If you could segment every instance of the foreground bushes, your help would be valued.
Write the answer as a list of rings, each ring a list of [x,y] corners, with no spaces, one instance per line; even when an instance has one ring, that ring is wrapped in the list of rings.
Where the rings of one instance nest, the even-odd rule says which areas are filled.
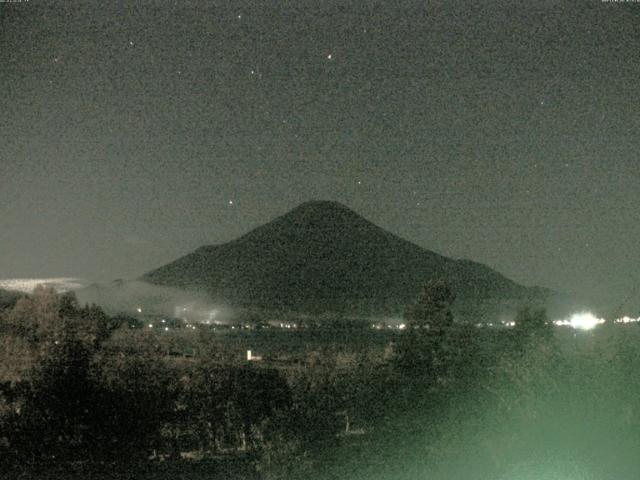
[[[19,300],[14,308],[2,315],[0,323],[0,455],[8,462],[130,462],[145,461],[150,457],[178,457],[185,448],[212,451],[256,450],[251,442],[260,436],[254,431],[279,409],[290,407],[291,398],[287,383],[274,371],[235,367],[225,368],[206,363],[187,371],[170,364],[154,335],[115,324],[97,307],[80,307],[72,296],[59,297],[51,290],[39,289],[31,296]]]
[[[581,478],[638,478],[640,467],[636,449],[640,444],[640,354],[637,326],[620,327],[608,326],[586,333],[550,329],[540,313],[525,312],[519,317],[523,328],[497,330],[473,328],[449,322],[446,301],[439,301],[437,329],[428,324],[428,306],[414,310],[412,319],[419,328],[408,329],[378,357],[363,351],[343,351],[332,346],[308,355],[304,364],[279,370],[256,366],[225,364],[219,347],[186,363],[170,359],[158,336],[107,317],[96,307],[80,307],[72,296],[57,297],[52,291],[41,289],[18,302],[0,317],[0,455],[4,465],[12,464],[20,471],[31,469],[37,478],[45,478],[45,472],[76,471],[116,479],[116,471],[143,472],[153,466],[150,478],[171,478],[188,471],[203,478],[263,478],[268,479],[327,478],[473,479],[534,478],[577,475]],[[187,465],[184,458],[199,460]]]

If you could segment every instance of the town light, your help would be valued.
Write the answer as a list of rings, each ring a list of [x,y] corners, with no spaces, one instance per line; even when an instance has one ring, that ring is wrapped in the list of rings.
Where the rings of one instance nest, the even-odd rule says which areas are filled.
[[[604,323],[604,319],[600,319],[595,316],[589,312],[583,312],[572,315],[569,320],[569,324],[572,328],[576,329],[585,330],[590,330],[594,328],[598,325]]]

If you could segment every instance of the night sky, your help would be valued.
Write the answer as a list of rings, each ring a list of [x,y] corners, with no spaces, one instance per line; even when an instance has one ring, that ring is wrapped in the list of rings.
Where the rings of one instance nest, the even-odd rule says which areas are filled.
[[[525,285],[537,284],[584,296],[620,302],[632,295],[628,308],[640,308],[640,3],[539,1],[444,2],[292,1],[169,2],[25,2],[0,4],[0,277],[73,276],[99,281],[134,277],[203,245],[228,241],[309,199],[327,199],[342,202],[375,223],[419,245],[446,255],[481,261]]]

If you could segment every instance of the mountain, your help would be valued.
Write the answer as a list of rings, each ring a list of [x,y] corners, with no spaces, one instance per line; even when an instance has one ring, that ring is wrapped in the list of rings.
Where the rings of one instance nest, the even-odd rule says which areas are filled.
[[[145,274],[141,280],[154,284],[207,292],[215,301],[229,305],[287,309],[310,313],[333,312],[370,315],[400,313],[419,295],[421,287],[427,279],[442,278],[449,282],[457,295],[458,311],[465,311],[465,305],[489,305],[494,311],[497,305],[517,304],[543,301],[550,291],[538,288],[527,288],[510,280],[486,266],[467,260],[455,260],[424,249],[373,224],[340,203],[327,201],[310,201],[228,243],[203,247],[173,262]]]

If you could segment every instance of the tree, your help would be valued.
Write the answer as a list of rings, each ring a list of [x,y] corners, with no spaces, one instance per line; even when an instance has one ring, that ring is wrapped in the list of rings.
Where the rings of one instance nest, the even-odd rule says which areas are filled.
[[[445,282],[440,280],[430,280],[424,285],[422,294],[417,301],[407,312],[405,315],[410,328],[427,329],[435,333],[441,334],[453,325],[453,315],[451,307],[455,299],[455,294]]]
[[[175,423],[177,399],[180,391],[179,372],[166,364],[164,352],[159,346],[153,333],[142,330],[131,330],[124,324],[99,353],[95,356],[92,366],[92,376],[98,393],[96,405],[101,413],[93,417],[90,451],[99,453],[103,458],[122,461],[146,458],[155,449],[164,448],[166,443],[162,437],[162,430],[164,426]]]
[[[2,316],[0,328],[0,455],[22,462],[26,457],[35,460],[113,460],[147,456],[154,442],[158,443],[162,425],[171,419],[174,408],[175,375],[166,369],[152,339],[144,345],[135,338],[134,354],[130,355],[109,341],[115,324],[95,305],[81,307],[73,294],[58,295],[51,289],[37,288],[32,295],[19,299],[13,309]]]
[[[517,312],[514,322],[515,322],[514,331],[519,338],[524,339],[536,338],[543,339],[548,339],[552,333],[552,325],[548,320],[546,312],[544,309],[532,309],[529,307],[525,307]]]
[[[12,310],[7,312],[3,344],[9,348],[0,352],[0,361],[13,364],[13,368],[3,372],[3,380],[12,382],[3,392],[4,399],[11,398],[14,406],[4,419],[8,451],[18,455],[54,455],[58,458],[70,455],[86,435],[86,426],[91,414],[94,389],[90,376],[90,363],[101,341],[101,320],[106,316],[96,307],[81,309],[72,294],[58,296],[52,288],[37,287],[32,295],[20,299]]]
[[[426,385],[441,381],[446,377],[451,353],[451,346],[447,338],[451,332],[454,323],[451,308],[456,295],[445,282],[438,280],[431,280],[425,284],[422,294],[413,306],[409,308],[405,316],[408,326],[399,344],[396,366],[403,374],[416,378]]]

